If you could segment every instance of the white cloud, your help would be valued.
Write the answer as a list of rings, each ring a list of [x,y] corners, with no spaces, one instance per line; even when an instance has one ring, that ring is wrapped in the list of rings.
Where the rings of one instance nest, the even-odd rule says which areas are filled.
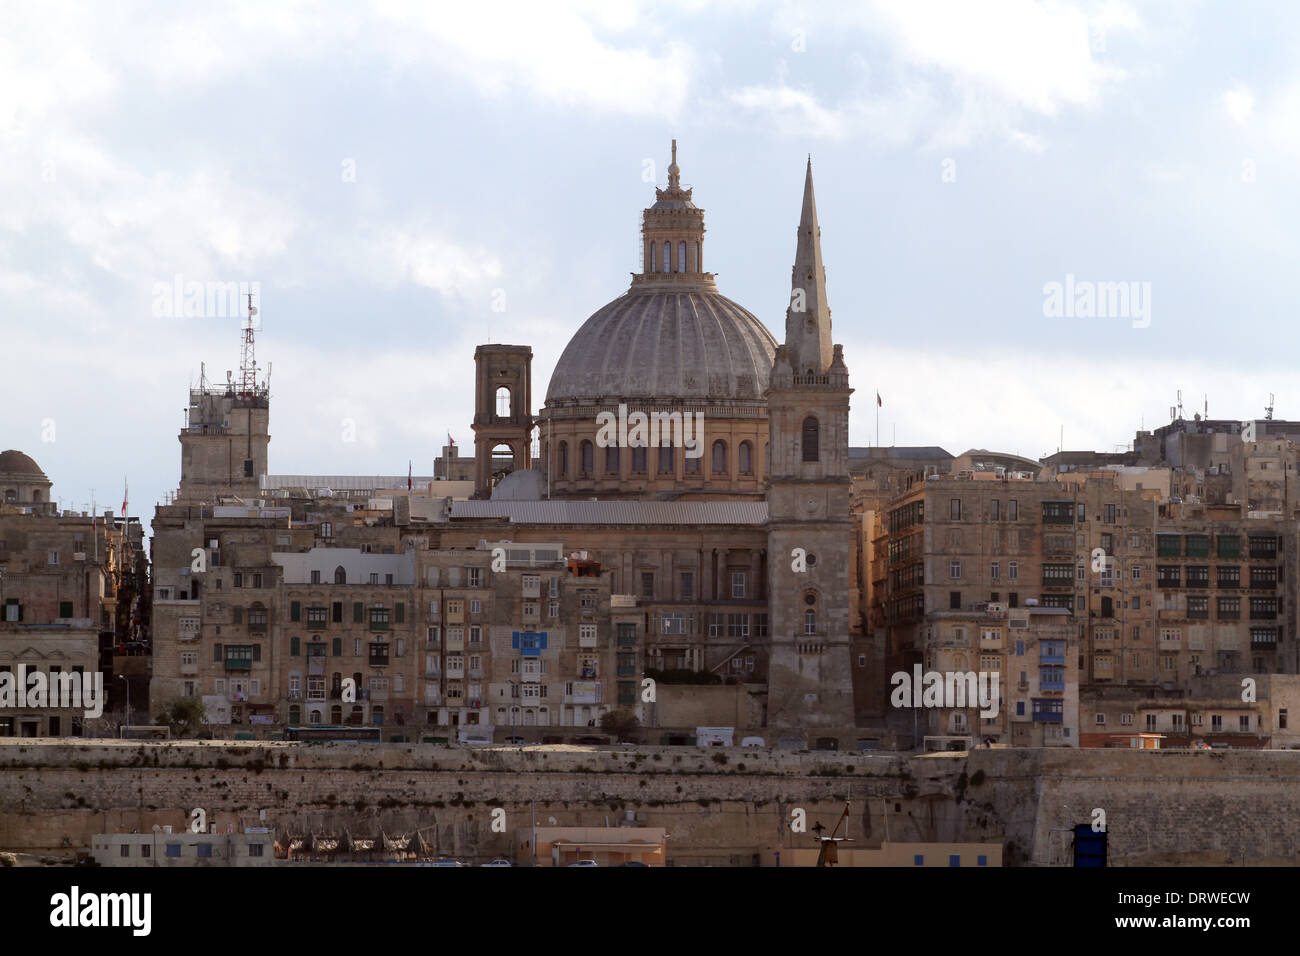
[[[1252,116],[1254,112],[1254,97],[1249,88],[1239,84],[1221,94],[1220,101],[1232,119],[1240,125],[1244,125]]]
[[[684,107],[694,72],[694,54],[684,42],[667,42],[656,52],[646,42],[661,8],[631,11],[619,4],[586,3],[565,5],[524,2],[501,6],[479,3],[433,5],[417,0],[375,0],[374,11],[392,22],[397,51],[408,66],[436,62],[440,68],[454,70],[486,95],[522,94],[567,106],[591,107],[615,113],[675,118]],[[596,35],[600,32],[626,34],[626,42],[618,42]]]

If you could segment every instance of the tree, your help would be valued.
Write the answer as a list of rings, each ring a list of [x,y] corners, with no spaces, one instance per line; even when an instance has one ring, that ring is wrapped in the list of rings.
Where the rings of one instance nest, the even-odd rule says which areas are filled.
[[[617,740],[622,741],[636,733],[640,728],[639,720],[633,711],[627,708],[616,708],[605,713],[601,716],[600,725],[602,731],[615,736]]]
[[[168,726],[173,737],[192,737],[206,721],[206,714],[202,701],[194,697],[184,698],[174,698],[166,703],[155,719],[158,723]]]

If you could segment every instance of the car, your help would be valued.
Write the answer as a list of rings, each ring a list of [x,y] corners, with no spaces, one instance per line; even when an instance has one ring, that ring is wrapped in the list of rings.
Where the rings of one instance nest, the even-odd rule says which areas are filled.
[[[464,867],[465,865],[462,861],[451,858],[441,858],[431,862],[428,865],[436,867]]]
[[[600,865],[595,860],[587,859],[582,859],[569,864],[567,865],[570,867],[595,867]]]
[[[643,862],[639,861],[629,861],[620,865],[626,867],[648,867],[649,865]]]
[[[513,865],[510,861],[504,858],[496,858],[488,862],[479,865],[482,867],[512,867]]]

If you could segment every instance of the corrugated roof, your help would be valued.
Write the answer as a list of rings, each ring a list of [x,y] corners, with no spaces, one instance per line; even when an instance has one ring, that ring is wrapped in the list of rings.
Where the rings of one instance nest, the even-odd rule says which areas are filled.
[[[769,517],[766,501],[639,501],[629,500],[587,501],[583,500],[527,501],[466,500],[452,502],[452,519],[506,518],[513,523],[578,524],[693,524],[708,525],[731,524],[764,524]]]
[[[408,477],[404,475],[382,475],[376,476],[336,475],[332,476],[312,475],[264,475],[261,481],[262,491],[302,488],[316,490],[327,488],[333,491],[406,490]],[[432,476],[412,476],[411,480],[415,490],[424,490],[434,481]]]

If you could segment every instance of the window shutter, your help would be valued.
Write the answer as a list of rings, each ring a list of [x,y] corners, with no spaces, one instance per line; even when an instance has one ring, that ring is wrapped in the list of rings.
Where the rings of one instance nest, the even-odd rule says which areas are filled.
[[[404,603],[400,602],[395,604],[395,623],[404,623]]]
[[[299,601],[291,601],[290,615],[290,619],[292,622],[296,622],[300,621],[301,613],[301,605]]]
[[[252,660],[259,663],[261,659],[261,644],[254,644],[252,650]]]
[[[220,662],[222,658],[222,644],[213,644],[213,662]]]
[[[354,623],[363,623],[363,604],[360,602],[353,602],[353,619]]]

